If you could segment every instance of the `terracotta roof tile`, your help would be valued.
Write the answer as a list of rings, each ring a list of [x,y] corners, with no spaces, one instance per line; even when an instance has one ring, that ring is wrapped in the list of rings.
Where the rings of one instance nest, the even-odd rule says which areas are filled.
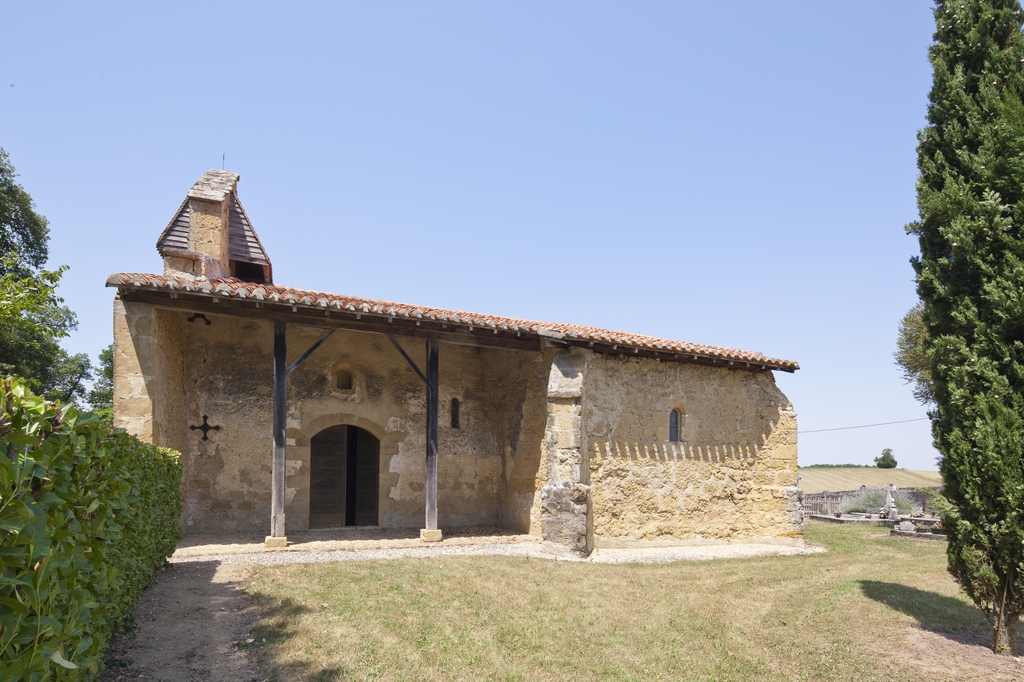
[[[457,324],[533,333],[544,337],[598,342],[631,348],[656,350],[758,365],[790,372],[800,369],[795,361],[767,357],[758,352],[703,345],[572,324],[542,322],[369,299],[300,289],[284,286],[246,282],[235,278],[195,279],[165,275],[118,273],[107,279],[107,286],[143,290],[161,290],[262,301],[402,318],[436,320]]]

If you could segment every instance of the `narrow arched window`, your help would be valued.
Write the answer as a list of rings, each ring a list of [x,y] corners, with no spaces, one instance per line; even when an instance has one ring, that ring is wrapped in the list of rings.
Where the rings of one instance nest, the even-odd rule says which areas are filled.
[[[680,442],[680,414],[678,410],[673,409],[670,413],[669,418],[669,441],[674,442]]]
[[[453,398],[451,401],[450,417],[451,415],[451,428],[456,429],[460,429],[460,402],[457,398]]]
[[[340,391],[352,391],[352,375],[349,370],[341,369],[336,370],[336,388]]]

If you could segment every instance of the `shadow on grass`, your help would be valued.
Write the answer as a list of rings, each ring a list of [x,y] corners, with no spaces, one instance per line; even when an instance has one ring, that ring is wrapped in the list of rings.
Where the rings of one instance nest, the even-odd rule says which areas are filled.
[[[859,583],[864,596],[915,618],[922,628],[963,644],[991,646],[991,626],[981,610],[959,599],[895,583],[863,580]]]
[[[315,610],[289,599],[276,602],[264,594],[255,594],[252,601],[260,608],[260,617],[250,630],[257,641],[265,639],[266,644],[259,647],[257,656],[263,668],[276,674],[275,678],[285,680],[300,679],[315,682],[332,682],[353,679],[353,671],[343,667],[317,665],[317,660],[306,658],[299,660],[281,660],[280,654],[289,649],[294,649],[291,645],[296,639],[309,638],[310,633],[302,631],[296,626],[304,620],[300,617]]]

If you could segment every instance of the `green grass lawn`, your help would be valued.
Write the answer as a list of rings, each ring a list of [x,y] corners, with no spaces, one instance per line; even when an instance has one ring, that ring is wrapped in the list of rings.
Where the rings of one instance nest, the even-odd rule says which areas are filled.
[[[901,655],[902,643],[917,630],[936,632],[988,631],[983,614],[967,601],[945,571],[945,543],[873,538],[881,529],[807,523],[807,540],[829,547],[827,554],[641,565],[585,564],[503,557],[454,557],[265,567],[253,572],[246,586],[263,613],[251,632],[260,664],[277,680],[608,679],[635,680],[928,680]]]

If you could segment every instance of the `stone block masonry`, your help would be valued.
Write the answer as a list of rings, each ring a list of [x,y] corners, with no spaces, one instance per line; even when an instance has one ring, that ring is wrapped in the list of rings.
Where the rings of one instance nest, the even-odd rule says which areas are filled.
[[[593,547],[590,477],[582,418],[584,380],[589,351],[575,350],[554,356],[550,368],[547,396],[547,422],[545,441],[547,483],[541,488],[542,532],[544,539],[555,542],[583,555],[589,554]]]
[[[631,542],[670,542],[687,540],[735,540],[757,538],[800,539],[803,532],[797,486],[797,422],[791,403],[777,388],[770,373],[725,369],[606,356],[594,356],[587,369],[584,417],[589,443],[589,461],[593,508],[593,529],[598,546],[617,546]],[[674,409],[683,415],[679,442],[669,442],[669,414]]]
[[[631,543],[802,537],[796,482],[796,416],[770,374],[597,354],[585,349],[547,349],[535,354],[446,346],[442,347],[442,406],[458,397],[462,406],[461,425],[454,429],[441,414],[440,521],[443,526],[499,524],[538,536],[586,556],[596,544],[609,547]],[[264,530],[269,519],[270,323],[209,315],[213,324],[189,323],[183,313],[118,301],[115,307],[115,412],[117,425],[184,454],[186,508],[183,523],[188,530]],[[287,521],[294,531],[308,527],[311,494],[310,439],[324,429],[346,423],[368,431],[380,441],[379,524],[385,527],[421,527],[423,508],[423,396],[418,380],[383,338],[340,331],[290,377],[286,467]],[[222,428],[205,441],[188,429],[205,415]],[[291,332],[295,348],[303,349],[318,338],[318,330],[297,328]],[[343,365],[352,375],[352,389],[339,390],[333,385],[335,367]],[[669,442],[669,412],[680,412],[680,442]]]

